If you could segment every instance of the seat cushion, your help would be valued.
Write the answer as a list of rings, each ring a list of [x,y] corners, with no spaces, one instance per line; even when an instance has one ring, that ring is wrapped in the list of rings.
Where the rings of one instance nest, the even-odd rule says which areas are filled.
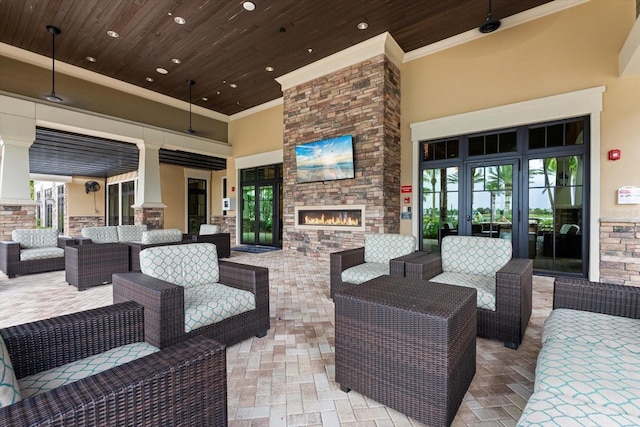
[[[219,279],[219,268],[216,245],[209,243],[193,243],[193,244],[158,246],[145,249],[140,252],[140,266],[142,273],[186,288],[211,283],[217,283]]]
[[[18,382],[10,358],[9,353],[1,336],[0,337],[0,408],[19,402],[21,400],[21,396]]]
[[[91,239],[93,243],[119,243],[118,230],[116,226],[102,226],[100,227],[84,227],[81,232],[82,237]]]
[[[382,234],[366,234],[364,246],[365,250],[364,260],[368,263],[388,263],[391,259],[403,256],[412,253],[416,248],[416,239],[413,235],[391,234],[380,233]]]
[[[255,310],[256,306],[255,297],[253,293],[218,283],[213,283],[185,288],[184,293],[185,315],[185,333],[223,320],[244,312]]]
[[[12,240],[20,244],[21,249],[27,249],[49,247],[57,247],[57,243],[58,231],[54,229],[17,229],[12,231]]]
[[[496,311],[496,278],[492,276],[485,276],[466,273],[448,272],[444,272],[430,279],[430,281],[474,288],[477,290],[477,307],[493,311]]]
[[[448,272],[465,273],[489,276],[495,276],[497,272],[511,260],[512,256],[512,245],[510,240],[504,239],[463,236],[447,236],[443,238],[441,247],[442,267],[443,272]]]
[[[640,355],[640,320],[578,310],[564,309],[554,309],[545,322],[542,337],[543,345],[549,340],[562,340],[568,344],[579,343],[603,346],[612,349],[620,349]]]
[[[609,427],[622,426],[640,426],[640,418],[625,414],[621,414],[613,409],[590,403],[565,395],[558,395],[545,391],[540,391],[533,394],[530,398],[517,425],[521,427],[542,426],[552,427],[581,426],[590,426],[594,427],[605,426]]]
[[[539,354],[536,368],[534,391],[546,391],[555,395],[566,395],[586,403],[603,406],[619,413],[640,418],[640,366],[637,354],[619,349],[614,350],[604,346],[565,341],[558,339],[547,339]]]
[[[163,230],[150,230],[142,232],[141,241],[144,244],[148,244],[167,243],[178,242],[182,241],[183,237],[181,230],[177,229],[167,229]]]
[[[389,263],[380,263],[367,262],[348,268],[341,273],[341,278],[343,282],[358,284],[382,275],[386,275],[390,274],[390,267]]]
[[[19,383],[21,394],[23,399],[45,392],[76,381],[148,355],[157,352],[157,348],[145,342],[139,342],[126,345],[109,350],[100,354],[89,357],[55,368],[19,379]]]
[[[147,231],[147,225],[145,224],[143,225],[121,225],[117,226],[117,229],[119,242],[141,242],[143,232]]]
[[[25,261],[41,259],[46,259],[53,258],[64,257],[64,249],[57,247],[41,247],[43,248],[23,249],[20,252],[20,261]]]

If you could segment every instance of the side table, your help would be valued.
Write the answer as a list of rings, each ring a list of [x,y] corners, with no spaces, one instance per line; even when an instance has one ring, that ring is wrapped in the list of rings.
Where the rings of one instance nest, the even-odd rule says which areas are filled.
[[[427,425],[450,425],[476,371],[476,289],[428,282],[422,280],[389,276],[381,276],[362,284],[353,286],[335,295],[335,379],[344,391],[354,390]]]

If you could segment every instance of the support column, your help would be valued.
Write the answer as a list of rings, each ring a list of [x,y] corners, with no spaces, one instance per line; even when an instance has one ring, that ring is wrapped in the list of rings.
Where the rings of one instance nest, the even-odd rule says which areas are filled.
[[[160,146],[157,141],[161,141],[162,136],[160,132],[148,129],[145,129],[145,141],[138,144],[139,151],[138,184],[135,204],[132,206],[134,209],[134,220],[135,224],[146,224],[149,229],[164,229],[164,209],[167,206],[162,203],[161,196],[159,153]]]
[[[0,178],[0,240],[11,240],[11,230],[21,228],[35,228],[35,201],[31,199],[31,195],[29,171],[29,148],[35,139],[35,119],[23,116],[30,110],[21,107],[27,107],[23,100],[15,105],[3,105],[3,111],[15,110],[16,114],[0,113],[0,145],[1,149]]]

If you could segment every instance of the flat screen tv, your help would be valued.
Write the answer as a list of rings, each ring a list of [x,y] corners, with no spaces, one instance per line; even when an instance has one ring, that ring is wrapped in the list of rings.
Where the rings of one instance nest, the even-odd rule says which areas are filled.
[[[295,147],[297,171],[297,183],[336,180],[355,178],[353,150],[353,142],[351,134],[338,137],[299,145]]]

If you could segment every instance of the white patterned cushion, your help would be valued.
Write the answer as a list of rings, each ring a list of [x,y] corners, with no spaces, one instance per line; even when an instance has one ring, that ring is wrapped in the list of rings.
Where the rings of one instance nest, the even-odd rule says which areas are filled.
[[[428,280],[435,282],[475,288],[477,291],[477,307],[493,311],[496,311],[496,279],[492,276],[486,276],[466,273],[444,272]]]
[[[415,251],[416,247],[416,239],[413,235],[391,234],[366,234],[364,243],[365,253],[364,259],[366,263],[388,263],[391,259],[406,255]]]
[[[25,249],[49,247],[57,247],[58,230],[52,229],[17,229],[12,231],[12,240],[20,244],[21,248]]]
[[[341,280],[348,283],[359,284],[379,276],[390,274],[390,268],[389,263],[381,263],[367,262],[344,270],[341,274]]]
[[[189,332],[198,328],[212,324],[241,313],[256,309],[255,297],[253,293],[217,283],[212,283],[193,287],[185,288],[184,293],[185,315],[185,332]]]
[[[557,395],[544,391],[540,391],[533,394],[529,400],[517,425],[521,427],[556,427],[578,426],[605,427],[640,426],[640,418],[625,414],[621,414],[613,409],[590,403],[565,395]]]
[[[447,236],[443,238],[441,247],[442,269],[445,272],[453,272],[495,276],[496,272],[508,263],[512,257],[512,245],[510,240],[504,239],[464,236]]]
[[[542,337],[543,344],[552,339],[570,341],[569,345],[573,345],[573,342],[603,346],[613,349],[621,349],[625,351],[640,354],[640,320],[578,310],[564,309],[554,309],[545,322]]]
[[[43,248],[24,249],[20,251],[20,261],[24,261],[42,259],[56,258],[60,257],[64,257],[64,249],[57,247],[41,247]]]
[[[547,391],[553,394],[570,396],[590,404],[600,405],[620,413],[640,417],[640,367],[638,355],[621,349],[613,350],[605,346],[567,342],[562,340],[548,339],[539,353],[536,369],[534,388],[536,392]]]
[[[206,224],[202,224],[200,225],[199,234],[202,235],[209,235],[216,234],[220,233],[220,226],[218,225]]]
[[[159,246],[145,249],[140,252],[140,265],[142,273],[186,288],[204,284],[215,283],[219,282],[219,271],[217,249],[215,245],[210,243],[196,243],[192,244]]]
[[[162,230],[149,230],[142,233],[141,242],[144,244],[150,244],[163,243],[178,242],[182,241],[182,234],[181,230],[177,229],[166,229]]]
[[[0,337],[0,408],[19,402],[21,400],[21,396],[19,387],[7,348],[1,336]]]
[[[94,356],[83,359],[55,368],[22,378],[19,382],[22,398],[27,398],[59,387],[107,370],[112,368],[148,355],[157,352],[157,348],[145,342],[139,342],[115,348]]]
[[[93,243],[115,243],[119,242],[118,235],[118,230],[116,226],[101,226],[97,227],[84,227],[81,232],[82,237],[89,238],[91,239]]]
[[[117,230],[119,242],[141,242],[143,232],[147,231],[147,225],[145,224],[143,225],[121,225],[117,226]]]

